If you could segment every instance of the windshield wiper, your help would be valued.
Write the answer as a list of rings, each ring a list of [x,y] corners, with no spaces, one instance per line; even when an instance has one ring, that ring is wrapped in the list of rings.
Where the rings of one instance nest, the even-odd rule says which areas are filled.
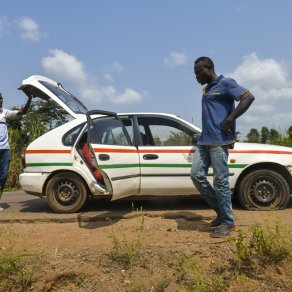
[[[70,92],[66,89],[65,88],[59,81],[57,84],[59,88],[61,88],[63,90],[69,95],[80,105],[87,111],[88,111],[87,107],[78,99]]]

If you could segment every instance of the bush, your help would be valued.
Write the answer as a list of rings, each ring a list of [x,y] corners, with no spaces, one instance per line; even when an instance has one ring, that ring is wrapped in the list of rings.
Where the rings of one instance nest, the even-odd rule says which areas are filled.
[[[270,226],[264,227],[258,224],[254,225],[250,228],[251,236],[249,236],[239,229],[237,238],[234,240],[237,252],[238,259],[243,262],[250,262],[254,259],[258,259],[264,263],[278,263],[287,258],[292,257],[292,234],[286,231],[283,226],[279,222],[273,227]]]

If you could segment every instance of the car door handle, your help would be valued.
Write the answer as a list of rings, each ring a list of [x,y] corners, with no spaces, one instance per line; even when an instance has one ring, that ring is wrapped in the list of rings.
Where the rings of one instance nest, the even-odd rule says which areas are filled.
[[[107,154],[99,154],[99,160],[104,161],[106,161],[110,159],[110,156]]]
[[[143,154],[143,159],[146,160],[153,160],[158,159],[159,156],[155,154],[145,154],[144,156]]]

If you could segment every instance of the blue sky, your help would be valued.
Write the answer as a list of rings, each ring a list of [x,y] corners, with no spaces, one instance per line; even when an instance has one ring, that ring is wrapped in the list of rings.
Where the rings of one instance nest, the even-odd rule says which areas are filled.
[[[17,89],[22,80],[32,75],[43,75],[60,82],[87,105],[89,109],[96,108],[120,112],[140,111],[165,112],[176,114],[200,126],[201,122],[201,86],[196,82],[193,72],[193,61],[201,55],[209,56],[214,60],[216,72],[236,79],[238,83],[246,87],[255,95],[256,99],[249,111],[238,119],[238,130],[245,134],[250,128],[266,126],[284,132],[292,123],[292,16],[292,1],[288,0],[275,1],[269,0],[192,0],[84,0],[80,1],[58,0],[43,1],[29,0],[0,1],[0,21],[1,67],[0,90],[5,98],[4,106],[8,108],[23,104],[26,99],[25,95]]]

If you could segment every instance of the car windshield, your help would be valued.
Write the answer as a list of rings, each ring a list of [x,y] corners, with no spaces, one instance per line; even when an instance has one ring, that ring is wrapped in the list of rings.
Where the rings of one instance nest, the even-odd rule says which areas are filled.
[[[59,98],[62,102],[66,104],[70,109],[76,113],[81,113],[86,114],[87,110],[88,111],[86,107],[75,97],[70,93],[64,90],[61,85],[58,87],[55,86],[49,83],[44,81],[40,81],[41,84],[43,85]]]

